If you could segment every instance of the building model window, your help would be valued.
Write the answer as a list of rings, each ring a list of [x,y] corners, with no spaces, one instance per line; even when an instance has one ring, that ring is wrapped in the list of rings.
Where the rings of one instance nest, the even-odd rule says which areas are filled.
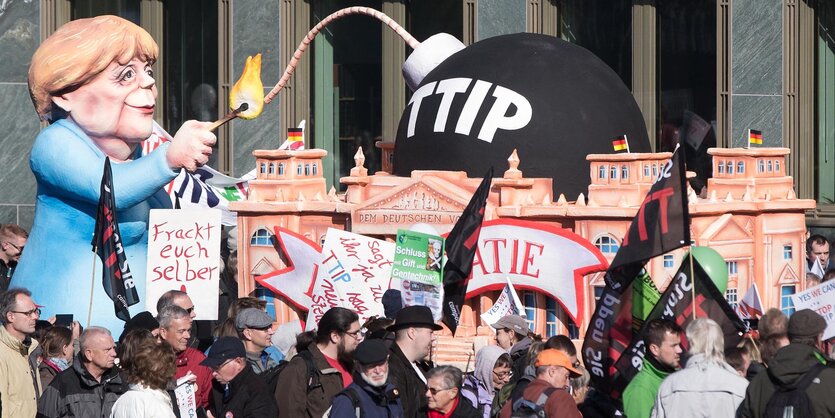
[[[555,299],[545,296],[546,306],[546,338],[558,334],[557,329],[557,324],[558,320],[557,315],[557,309],[558,305]]]
[[[776,172],[780,172],[780,162],[779,160],[775,160],[774,163],[774,171]]]
[[[262,228],[255,231],[251,238],[250,245],[257,246],[272,246],[272,240],[273,234],[266,229]]]
[[[793,249],[792,245],[784,245],[783,248],[783,256],[784,260],[791,260],[793,257]]]
[[[717,167],[717,174],[724,174],[724,170],[725,166],[724,161],[719,161]]]
[[[649,177],[650,175],[650,168],[648,164],[644,164],[644,175],[645,177]]]
[[[668,254],[663,256],[663,264],[665,269],[672,269],[674,266],[674,256],[670,254]]]
[[[795,308],[791,296],[795,294],[797,288],[793,285],[785,285],[781,287],[781,310],[785,315],[789,316],[795,312]]]
[[[609,253],[613,254],[617,252],[619,248],[619,244],[617,240],[609,236],[604,235],[600,237],[595,241],[594,245],[604,253]]]
[[[727,174],[730,175],[734,174],[734,162],[732,161],[727,161]]]
[[[599,179],[605,179],[606,177],[607,169],[605,165],[600,165],[599,168]]]
[[[728,274],[731,275],[737,275],[738,273],[738,266],[737,261],[728,261],[730,262],[726,262],[726,264],[728,268]]]
[[[299,163],[298,165],[297,163],[297,175],[300,176],[303,174],[303,165]]]
[[[275,174],[276,170],[276,166],[274,162],[273,164],[272,161],[269,165],[269,174]]]
[[[285,173],[285,166],[283,162],[280,162],[278,165],[278,175],[279,175],[283,176]]]
[[[758,172],[761,173],[765,172],[765,164],[763,160],[759,160],[758,163]]]
[[[745,172],[745,165],[743,161],[739,161],[737,164],[737,173],[740,174],[744,174]]]
[[[522,296],[524,307],[525,305],[525,314],[529,328],[532,332],[535,330],[536,319],[537,303],[536,293],[529,291],[525,291]]]
[[[618,167],[614,165],[612,165],[610,171],[610,175],[611,179],[617,179],[618,169]]]
[[[734,309],[736,309],[738,302],[737,304],[738,298],[737,289],[735,288],[727,288],[725,295],[726,299],[730,306]]]
[[[623,165],[621,171],[621,178],[624,180],[628,179],[629,175],[629,168],[627,165]]]
[[[772,160],[768,160],[767,163],[767,170],[768,172],[772,172],[773,171]]]
[[[268,169],[267,168],[267,164],[266,162],[262,162],[260,166],[260,171],[262,174],[266,174]]]
[[[318,167],[318,163],[313,163],[312,166],[312,173],[314,176],[317,175]]]
[[[311,168],[309,163],[305,164],[305,174],[306,176],[310,176],[311,172]]]

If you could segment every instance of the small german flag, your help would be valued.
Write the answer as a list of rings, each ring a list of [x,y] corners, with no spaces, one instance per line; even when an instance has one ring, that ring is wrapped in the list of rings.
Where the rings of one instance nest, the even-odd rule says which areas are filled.
[[[748,143],[749,147],[753,144],[758,145],[762,145],[762,132],[758,130],[748,129]]]
[[[612,144],[615,152],[625,151],[628,153],[630,152],[628,142],[626,135],[622,135],[614,138],[613,137]]]
[[[289,150],[295,150],[304,149],[304,145],[303,128],[288,128],[288,136],[287,140],[289,143]]]

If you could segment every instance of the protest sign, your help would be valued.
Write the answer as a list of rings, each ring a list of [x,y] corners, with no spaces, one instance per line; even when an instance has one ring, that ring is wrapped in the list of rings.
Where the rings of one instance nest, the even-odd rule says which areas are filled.
[[[221,211],[214,209],[188,210],[155,209],[150,212],[148,239],[148,252],[147,279],[145,305],[149,312],[156,315],[156,302],[162,294],[170,290],[184,290],[195,303],[196,320],[216,320],[218,311],[218,297],[219,283]]]
[[[828,323],[823,335],[823,341],[835,337],[835,315],[833,312],[833,306],[835,306],[835,281],[829,281],[791,296],[796,310],[805,309],[810,309],[821,315]]]
[[[490,309],[486,312],[480,315],[483,321],[487,324],[493,324],[503,317],[509,315],[524,315],[524,307],[519,298],[509,278],[507,278],[507,283],[504,289]]]
[[[311,295],[311,303],[306,323],[306,330],[311,330],[316,328],[320,319],[328,309],[338,306],[350,309],[359,314],[361,324],[373,315],[381,316],[384,312],[381,300],[384,292],[389,288],[394,247],[393,243],[331,228],[327,233],[317,274]]]
[[[444,241],[442,237],[422,233],[414,231],[400,229],[397,233],[394,257],[394,265],[391,272],[393,281],[400,284],[401,295],[404,306],[426,306],[431,309],[435,320],[440,320],[442,315],[442,289],[443,265],[442,261],[443,255]]]
[[[188,374],[176,380],[176,387],[174,391],[181,418],[192,418],[197,417],[197,411],[196,394],[195,390],[196,384],[194,383],[195,375],[189,371]]]

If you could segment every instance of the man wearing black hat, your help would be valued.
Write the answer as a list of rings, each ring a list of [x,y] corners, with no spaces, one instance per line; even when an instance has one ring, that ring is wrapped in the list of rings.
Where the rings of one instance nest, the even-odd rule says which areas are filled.
[[[212,401],[210,408],[215,417],[275,417],[278,413],[272,393],[268,390],[264,382],[258,378],[246,362],[246,353],[243,343],[235,337],[221,337],[213,344],[209,354],[200,364],[212,369],[213,382],[212,386]]]
[[[763,417],[768,412],[775,412],[780,416],[792,416],[783,414],[783,409],[775,411],[775,404],[769,405],[769,402],[776,393],[777,384],[785,389],[803,386],[814,410],[807,415],[795,408],[794,416],[835,417],[835,396],[832,396],[832,389],[835,385],[835,369],[826,366],[827,360],[820,350],[822,335],[827,325],[824,319],[817,313],[809,309],[796,311],[789,319],[788,330],[789,345],[779,349],[768,366],[767,373],[760,373],[752,380],[747,389],[745,398],[740,406],[739,415],[743,417]]]
[[[390,326],[388,330],[395,333],[395,343],[390,347],[389,368],[389,380],[400,392],[404,414],[405,418],[422,417],[427,413],[427,401],[424,395],[426,391],[426,383],[425,372],[434,366],[431,361],[423,362],[430,353],[432,343],[436,340],[433,332],[443,328],[434,323],[431,310],[424,306],[410,306],[402,309],[396,315],[395,324]]]
[[[353,383],[346,388],[335,397],[331,406],[330,417],[337,418],[352,418],[357,417],[376,418],[403,418],[403,411],[400,403],[399,392],[388,380],[389,369],[388,362],[388,349],[381,339],[362,341],[354,352],[355,369]]]

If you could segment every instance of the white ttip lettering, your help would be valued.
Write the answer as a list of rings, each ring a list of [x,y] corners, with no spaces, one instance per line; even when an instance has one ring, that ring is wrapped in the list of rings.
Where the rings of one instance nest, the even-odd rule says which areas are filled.
[[[452,78],[426,84],[415,91],[409,103],[411,107],[407,129],[407,138],[411,138],[415,133],[418,115],[424,98],[438,94],[442,95],[437,111],[433,127],[433,132],[445,132],[448,121],[450,109],[457,95],[464,93],[472,86],[464,104],[455,126],[454,132],[463,135],[470,135],[478,115],[493,84],[482,80],[475,80],[468,78]],[[492,94],[495,99],[478,133],[478,139],[490,143],[498,130],[517,130],[526,126],[532,118],[532,108],[530,102],[522,95],[510,89],[496,85]],[[516,108],[512,115],[507,115],[512,108]]]

